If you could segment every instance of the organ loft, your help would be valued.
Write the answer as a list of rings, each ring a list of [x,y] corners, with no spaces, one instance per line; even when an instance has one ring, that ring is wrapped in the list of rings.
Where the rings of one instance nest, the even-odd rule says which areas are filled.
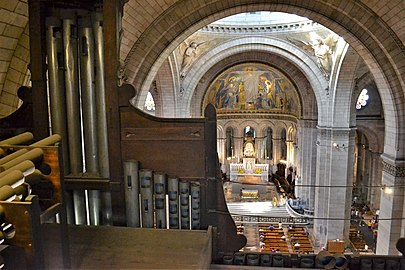
[[[360,1],[305,1],[143,0],[1,0],[0,9],[0,269],[224,269],[232,265],[239,268],[260,267],[322,269],[404,269],[404,145],[405,39],[404,28],[405,6],[402,0]]]

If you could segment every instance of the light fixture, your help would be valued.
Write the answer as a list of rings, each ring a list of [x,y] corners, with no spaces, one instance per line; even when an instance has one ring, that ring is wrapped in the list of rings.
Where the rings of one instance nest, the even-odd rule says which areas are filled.
[[[341,148],[344,149],[348,148],[347,145],[343,144],[339,145],[338,143],[334,142],[332,145],[334,148],[339,149]]]
[[[344,145],[346,144],[342,144],[342,148],[345,149],[348,147]]]
[[[393,188],[391,187],[387,187],[386,185],[382,185],[381,190],[382,191],[386,194],[393,194]]]

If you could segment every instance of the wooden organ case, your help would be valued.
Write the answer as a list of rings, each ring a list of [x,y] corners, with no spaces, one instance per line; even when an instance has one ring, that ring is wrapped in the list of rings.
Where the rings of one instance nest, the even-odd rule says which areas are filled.
[[[177,177],[182,180],[199,182],[200,188],[200,229],[207,229],[209,225],[216,228],[213,238],[213,260],[221,253],[237,251],[247,243],[244,235],[237,235],[235,224],[227,208],[224,196],[217,152],[217,135],[216,112],[214,107],[210,105],[205,109],[205,117],[196,119],[190,118],[178,118],[174,119],[164,118],[158,118],[145,113],[132,106],[129,101],[136,91],[129,85],[124,85],[120,90],[120,119],[121,161],[136,160],[140,162],[140,167],[149,169]]]

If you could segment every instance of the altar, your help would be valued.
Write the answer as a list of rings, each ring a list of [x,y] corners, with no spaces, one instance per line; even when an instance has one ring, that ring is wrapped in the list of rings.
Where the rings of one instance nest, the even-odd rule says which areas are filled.
[[[252,179],[257,178],[257,180],[264,181],[268,182],[269,164],[256,164],[256,158],[249,158],[245,157],[242,164],[238,163],[231,163],[230,166],[230,180],[233,181],[239,181],[243,179]]]

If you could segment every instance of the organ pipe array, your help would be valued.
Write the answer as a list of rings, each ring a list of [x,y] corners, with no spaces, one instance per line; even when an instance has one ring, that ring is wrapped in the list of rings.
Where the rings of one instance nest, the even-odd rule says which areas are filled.
[[[46,18],[47,40],[48,82],[52,133],[59,133],[62,137],[62,145],[65,175],[69,175],[78,178],[109,178],[107,132],[105,96],[102,13],[79,10],[63,10],[63,13],[56,9],[51,12],[52,15]],[[74,190],[72,194],[68,194],[71,198],[67,203],[69,223],[97,225],[101,224],[112,225],[111,195],[109,191],[89,190]],[[86,192],[88,198],[86,202]]]
[[[124,173],[124,177],[126,184],[125,193],[127,226],[131,227],[183,229],[200,229],[200,183],[197,181],[192,181],[180,180],[175,177],[167,177],[163,172],[154,172],[148,169],[139,169],[139,162],[135,160],[128,160],[123,163]]]
[[[56,134],[29,145],[23,145],[33,140],[33,135],[28,132],[0,142],[0,245],[4,242],[9,246],[16,246],[24,250],[25,258],[29,269],[44,269],[42,242],[42,232],[41,223],[52,221],[59,223],[58,229],[61,233],[63,260],[64,265],[69,268],[68,256],[66,212],[64,210],[63,182],[61,176],[60,147],[51,147],[55,144],[62,145],[61,136]],[[43,192],[44,186],[52,192]],[[40,191],[38,195],[30,195],[36,191]]]

